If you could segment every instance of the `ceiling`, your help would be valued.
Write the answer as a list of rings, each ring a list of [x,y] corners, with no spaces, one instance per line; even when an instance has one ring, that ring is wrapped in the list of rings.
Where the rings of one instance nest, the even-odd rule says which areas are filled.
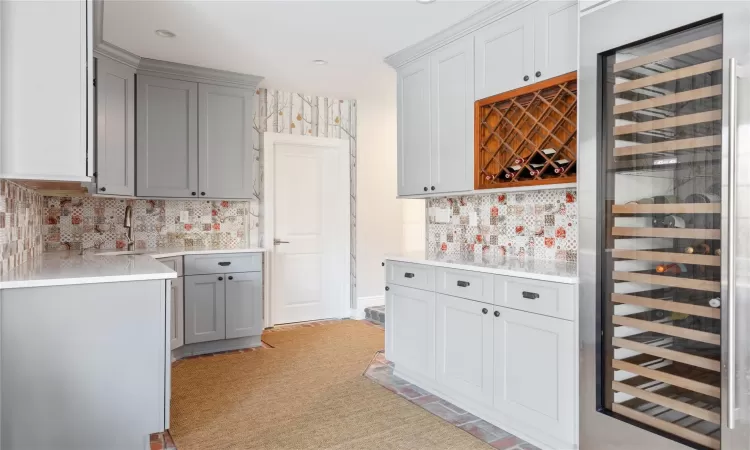
[[[147,1],[141,0],[113,1],[107,0],[104,7],[103,39],[143,57],[264,76],[262,86],[290,91],[345,98],[360,98],[377,93],[393,92],[395,84],[393,71],[382,61],[385,57],[436,33],[457,22],[488,3],[487,0],[438,0],[430,4],[419,4],[415,0],[241,1]],[[173,38],[161,38],[154,33],[158,29],[168,29],[177,35]],[[316,59],[328,60],[328,65],[316,65],[311,62]]]

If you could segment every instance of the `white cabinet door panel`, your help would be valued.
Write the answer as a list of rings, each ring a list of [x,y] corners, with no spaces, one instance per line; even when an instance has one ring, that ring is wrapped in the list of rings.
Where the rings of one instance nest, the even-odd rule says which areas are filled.
[[[430,161],[431,169],[430,192],[453,192],[473,189],[473,159],[474,116],[473,112],[474,94],[474,37],[469,35],[440,49],[430,55],[430,70],[431,92],[430,98],[431,130],[431,156]]]
[[[439,383],[452,390],[477,402],[491,405],[493,397],[493,318],[491,306],[474,301],[462,299],[437,293],[436,330],[436,349],[437,379]]]
[[[263,321],[262,314],[263,310],[262,297],[262,272],[250,272],[246,273],[232,273],[227,275],[226,280],[226,339],[250,336],[258,336],[262,334],[263,328]]]
[[[577,70],[578,8],[577,2],[573,1],[566,2],[540,2],[533,6],[536,12],[534,42],[535,49],[534,56],[535,67],[534,82],[545,80]]]
[[[475,99],[481,99],[512,90],[534,82],[534,19],[533,12],[527,7],[507,17],[478,30],[475,34]]]
[[[495,319],[494,332],[494,406],[508,417],[531,426],[567,442],[573,442],[574,436],[575,394],[575,369],[576,361],[574,323],[567,321],[504,308],[497,308],[501,315]]]
[[[225,283],[222,275],[194,275],[184,277],[185,299],[184,305],[185,309],[184,342],[188,344],[225,339]]]
[[[387,342],[386,348],[391,349],[388,358],[395,363],[396,370],[406,370],[412,373],[431,379],[435,379],[435,293],[396,285],[389,285],[386,292],[387,308],[390,308],[388,320],[390,321],[386,327]]]
[[[397,113],[398,119],[398,195],[407,195],[424,194],[427,190],[430,183],[430,158],[431,154],[430,145],[430,112],[431,108],[430,95],[430,77],[429,56],[425,56],[403,67],[399,68],[397,80],[398,97]]]

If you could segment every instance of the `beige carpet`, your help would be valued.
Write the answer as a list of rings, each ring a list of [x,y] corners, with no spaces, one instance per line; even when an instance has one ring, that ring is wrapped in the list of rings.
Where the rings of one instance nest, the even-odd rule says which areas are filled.
[[[237,449],[289,450],[296,449],[424,449],[467,450],[492,448],[474,437],[361,376],[376,351],[383,348],[384,332],[380,329],[355,320],[307,328],[294,328],[264,334],[264,341],[277,348],[185,360],[173,368],[171,433],[178,450]]]

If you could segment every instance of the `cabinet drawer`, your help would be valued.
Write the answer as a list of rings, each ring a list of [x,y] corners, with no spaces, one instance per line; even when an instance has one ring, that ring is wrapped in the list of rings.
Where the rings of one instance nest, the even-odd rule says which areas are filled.
[[[157,260],[176,272],[178,277],[183,277],[183,259],[181,255],[177,257],[161,258]]]
[[[262,266],[261,253],[245,253],[243,254],[220,254],[198,255],[186,255],[184,262],[186,275],[212,274],[236,272],[254,272],[261,271]]]
[[[494,303],[501,306],[574,321],[576,298],[573,285],[569,285],[533,280],[527,280],[515,278],[495,276],[495,294]]]
[[[494,293],[494,275],[470,271],[444,268],[440,267],[436,269],[436,292],[492,304]]]
[[[435,291],[435,268],[430,266],[424,265],[389,261],[386,266],[386,282],[390,283],[424,290]]]

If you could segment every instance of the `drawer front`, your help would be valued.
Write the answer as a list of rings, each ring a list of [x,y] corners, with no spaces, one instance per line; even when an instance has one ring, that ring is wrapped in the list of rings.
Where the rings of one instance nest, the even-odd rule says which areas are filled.
[[[506,307],[568,320],[574,320],[576,304],[575,286],[556,283],[507,277],[495,276],[495,304]]]
[[[449,295],[492,304],[494,295],[494,276],[491,274],[462,270],[443,268],[436,268],[436,292]]]
[[[435,291],[435,268],[431,266],[416,264],[388,261],[386,267],[386,279],[388,283],[425,290]]]
[[[185,275],[215,274],[220,273],[243,272],[257,272],[262,270],[262,255],[259,253],[244,253],[240,254],[218,254],[196,255],[185,255]]]
[[[178,277],[183,277],[183,258],[181,256],[177,257],[161,258],[157,260],[176,272]]]

